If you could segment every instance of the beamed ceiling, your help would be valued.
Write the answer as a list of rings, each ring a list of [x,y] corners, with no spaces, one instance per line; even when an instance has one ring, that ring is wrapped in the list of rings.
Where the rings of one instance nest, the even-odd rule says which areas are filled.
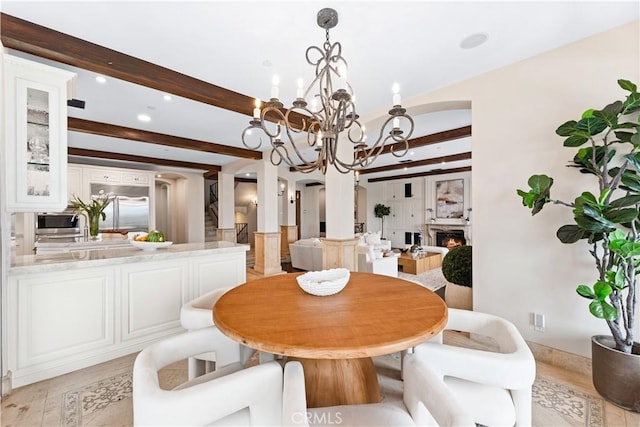
[[[160,170],[169,168],[201,170],[206,177],[214,176],[221,166],[238,160],[267,158],[270,152],[245,149],[239,137],[251,118],[254,98],[268,99],[271,74],[281,74],[281,98],[286,106],[293,97],[284,82],[294,82],[297,77],[310,78],[313,71],[303,60],[306,47],[324,42],[324,31],[315,25],[315,14],[322,5],[312,2],[51,2],[3,1],[0,28],[2,44],[12,54],[74,71],[79,75],[77,98],[86,102],[86,109],[68,107],[69,160],[80,162],[89,158],[104,164]],[[419,2],[382,2],[331,2],[340,15],[340,23],[332,32],[333,41],[340,41],[350,66],[349,79],[356,93],[359,113],[367,125],[378,122],[390,105],[391,83],[399,81],[404,101],[416,96],[632,20],[639,7],[628,2],[580,5],[581,17],[576,17],[576,4],[504,3],[497,9],[495,3]],[[471,112],[468,108],[445,111],[431,111],[414,117],[416,126],[407,155],[398,159],[386,149],[370,167],[361,172],[364,180],[377,181],[471,170]],[[474,31],[490,35],[486,45],[465,51],[458,44]],[[513,24],[523,13],[540,34],[529,34]],[[142,112],[154,117],[150,123],[137,122],[135,115]],[[108,77],[104,86],[95,82],[96,74]],[[162,94],[172,94],[171,102],[160,101]],[[403,31],[386,31],[401,25]],[[558,22],[548,25],[552,17]]]

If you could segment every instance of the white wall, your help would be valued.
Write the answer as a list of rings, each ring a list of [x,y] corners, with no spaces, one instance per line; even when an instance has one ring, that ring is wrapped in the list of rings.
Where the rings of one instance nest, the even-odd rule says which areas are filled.
[[[202,195],[202,189],[204,185],[204,178],[198,174],[182,173],[183,178],[176,179],[174,187],[173,196],[174,204],[172,213],[176,219],[176,227],[175,231],[176,243],[187,243],[204,242],[204,201]]]
[[[299,186],[299,190],[301,191],[301,199],[300,197],[301,209],[300,232],[301,238],[319,237],[319,223],[320,219],[319,210],[319,205],[320,201],[319,194],[319,190],[324,187],[318,186],[307,187],[305,186]]]
[[[586,108],[601,108],[615,99],[622,99],[625,94],[617,85],[617,79],[622,78],[640,82],[640,21],[618,28],[439,90],[410,101],[410,105],[449,100],[471,99],[473,115],[473,184],[472,189],[474,256],[474,309],[499,315],[511,320],[528,340],[590,357],[590,336],[601,333],[610,334],[605,323],[592,317],[587,310],[588,301],[576,296],[575,287],[581,283],[594,283],[596,271],[585,244],[564,245],[554,236],[557,228],[572,221],[571,210],[551,205],[533,219],[516,194],[516,188],[525,188],[528,177],[535,173],[547,173],[555,178],[553,197],[571,201],[578,193],[588,188],[589,179],[564,166],[576,151],[562,147],[562,139],[555,134],[555,129],[567,120],[577,119]],[[534,311],[546,315],[546,332],[535,332],[529,318]]]

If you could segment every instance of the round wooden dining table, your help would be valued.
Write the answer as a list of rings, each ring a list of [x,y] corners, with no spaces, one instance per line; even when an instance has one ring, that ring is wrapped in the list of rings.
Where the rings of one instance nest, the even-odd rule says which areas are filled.
[[[213,315],[215,324],[224,334],[246,346],[265,352],[287,356],[287,360],[298,360],[303,364],[308,407],[317,407],[380,402],[380,392],[375,369],[371,357],[402,351],[428,340],[443,329],[447,321],[447,306],[438,295],[418,284],[397,278],[375,274],[351,272],[349,282],[341,292],[328,296],[315,296],[302,291],[296,280],[297,273],[271,276],[252,281],[229,290],[214,304]]]

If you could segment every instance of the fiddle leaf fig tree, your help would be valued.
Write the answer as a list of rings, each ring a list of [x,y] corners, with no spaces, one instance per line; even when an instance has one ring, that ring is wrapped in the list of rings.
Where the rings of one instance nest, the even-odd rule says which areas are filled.
[[[572,208],[574,223],[560,227],[556,234],[560,242],[568,244],[583,240],[587,240],[599,277],[592,286],[580,284],[576,290],[579,295],[590,300],[589,309],[592,315],[607,322],[619,352],[631,353],[634,340],[633,329],[637,313],[638,293],[638,275],[640,271],[640,121],[638,114],[640,107],[640,95],[635,84],[627,80],[618,80],[619,86],[629,93],[625,99],[616,101],[599,110],[591,109],[585,111],[580,119],[568,121],[557,128],[556,134],[564,138],[564,146],[578,149],[569,165],[582,174],[593,177],[598,185],[598,194],[584,190],[572,203],[553,199],[550,192],[554,179],[545,175],[533,175],[528,179],[529,191],[517,190],[523,204],[531,209],[532,215],[539,213],[546,205],[553,204]],[[572,185],[578,185],[580,181],[576,180]]]

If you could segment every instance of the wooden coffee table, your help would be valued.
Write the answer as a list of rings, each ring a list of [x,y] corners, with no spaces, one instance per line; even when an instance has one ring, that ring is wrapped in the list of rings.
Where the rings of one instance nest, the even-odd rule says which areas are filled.
[[[433,252],[421,252],[414,258],[408,253],[403,253],[398,259],[398,265],[402,267],[402,271],[405,273],[417,275],[432,269],[440,267],[442,262],[442,254]]]

